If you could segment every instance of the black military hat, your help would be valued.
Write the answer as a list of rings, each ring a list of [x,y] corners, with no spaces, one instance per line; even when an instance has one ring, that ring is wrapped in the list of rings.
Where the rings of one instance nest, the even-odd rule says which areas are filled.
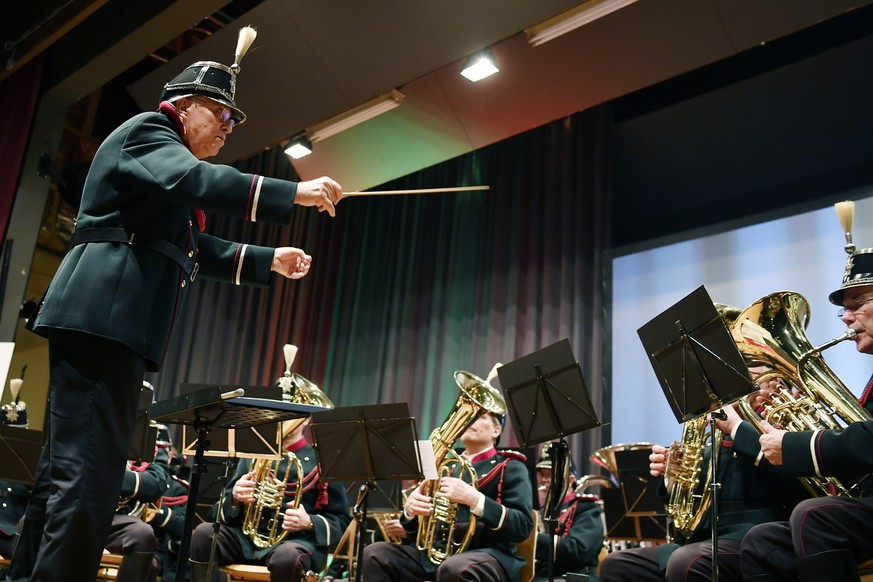
[[[836,210],[845,234],[846,240],[845,250],[848,255],[841,286],[829,295],[830,302],[836,305],[842,305],[845,290],[854,287],[873,285],[873,248],[856,249],[852,239],[852,229],[854,213],[854,203],[850,201],[836,203]]]
[[[552,442],[547,442],[542,448],[535,467],[537,469],[552,469],[552,463],[550,455],[550,450],[552,446]],[[576,475],[576,468],[572,458],[568,456],[569,470],[571,474]]]
[[[238,108],[235,100],[236,80],[236,75],[240,70],[239,63],[256,37],[256,31],[250,27],[244,27],[240,31],[233,65],[228,66],[212,61],[198,61],[189,66],[164,86],[160,101],[174,102],[179,99],[195,95],[201,95],[209,98],[230,108],[232,112],[232,117],[236,124],[242,124],[246,119],[246,114]]]
[[[838,289],[829,294],[829,298],[830,302],[836,305],[842,305],[844,291],[849,288],[869,285],[873,285],[873,248],[854,250],[848,257],[841,285]]]

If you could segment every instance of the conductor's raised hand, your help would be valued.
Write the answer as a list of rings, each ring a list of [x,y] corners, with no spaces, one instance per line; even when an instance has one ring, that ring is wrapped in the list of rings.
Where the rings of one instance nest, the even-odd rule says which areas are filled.
[[[320,212],[327,211],[331,217],[335,217],[335,206],[342,197],[342,188],[336,181],[328,177],[324,176],[313,180],[298,183],[296,196],[294,202],[296,204],[304,206],[317,207]]]
[[[300,249],[292,247],[281,247],[275,249],[271,269],[272,271],[291,279],[299,279],[305,276],[309,271],[311,263],[312,257]]]

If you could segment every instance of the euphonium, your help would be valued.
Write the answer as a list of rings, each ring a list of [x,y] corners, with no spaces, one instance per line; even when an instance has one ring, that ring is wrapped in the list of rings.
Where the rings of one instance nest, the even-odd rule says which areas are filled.
[[[704,479],[701,481],[702,462],[706,449],[711,447],[713,455],[719,455],[721,449],[722,433],[716,429],[712,434],[707,414],[684,423],[681,441],[675,442],[668,448],[665,475],[670,494],[666,510],[672,521],[674,528],[687,536],[695,530],[708,511],[711,503],[711,472],[707,471]]]
[[[255,501],[247,506],[243,524],[243,532],[250,537],[255,546],[262,548],[269,547],[283,540],[288,532],[281,529],[281,524],[284,519],[282,505],[288,480],[294,470],[296,487],[294,497],[286,506],[298,509],[304,492],[302,463],[293,452],[286,451],[281,459],[257,458],[253,459],[251,469],[256,486],[253,494]],[[283,400],[328,408],[334,408],[332,401],[320,390],[318,386],[302,376],[290,372],[290,367],[298,349],[290,344],[284,346],[286,362],[286,370],[283,376],[276,381],[283,390]],[[286,437],[302,425],[309,417],[305,417],[282,422],[282,437]],[[288,460],[283,476],[278,475],[282,460]]]
[[[461,391],[452,409],[440,427],[431,432],[431,441],[439,477],[452,476],[463,479],[478,489],[478,478],[471,464],[455,452],[452,447],[464,431],[479,417],[486,412],[498,415],[505,414],[506,408],[502,395],[488,382],[468,372],[456,371],[453,376]],[[438,489],[439,481],[433,480],[426,483],[422,492],[431,497],[433,507],[429,516],[420,516],[417,538],[417,548],[426,552],[431,563],[440,564],[448,556],[464,551],[475,531],[475,516],[470,512],[466,531],[458,542],[456,534],[460,534],[460,527],[456,532],[458,504],[435,494]]]
[[[247,506],[243,526],[243,533],[249,536],[255,546],[259,548],[267,548],[283,540],[288,532],[280,528],[284,517],[282,506],[287,485],[292,469],[295,473],[297,486],[294,499],[287,505],[295,509],[299,507],[302,496],[303,471],[301,462],[294,453],[286,452],[283,458],[288,461],[283,475],[277,474],[282,461],[263,458],[253,459],[251,468],[252,478],[256,483],[253,493],[255,501]]]
[[[821,352],[837,343],[854,337],[853,330],[818,347],[813,347],[805,335],[811,311],[805,298],[795,292],[778,292],[761,298],[738,315],[729,328],[748,368],[765,367],[768,371],[754,375],[753,380],[758,384],[774,379],[778,381],[779,389],[764,406],[760,414],[752,408],[749,397],[741,399],[739,409],[740,416],[751,423],[762,433],[761,417],[770,424],[791,432],[808,430],[841,428],[850,423],[870,419],[869,415],[821,357]],[[846,486],[834,478],[818,477],[807,477],[800,480],[813,495],[850,495],[854,486]]]

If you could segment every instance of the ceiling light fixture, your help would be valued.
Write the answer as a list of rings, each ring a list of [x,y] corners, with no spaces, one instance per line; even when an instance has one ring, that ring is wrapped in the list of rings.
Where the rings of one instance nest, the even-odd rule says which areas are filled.
[[[299,159],[312,153],[312,144],[309,138],[304,133],[292,138],[284,152],[293,159]]]
[[[307,134],[313,143],[320,141],[398,107],[406,97],[397,90],[393,90],[348,111],[307,129]]]
[[[466,78],[473,82],[477,82],[499,71],[490,50],[484,49],[467,58],[463,66],[460,74]]]
[[[589,0],[579,5],[537,25],[524,29],[530,45],[537,46],[625,7],[638,0]]]

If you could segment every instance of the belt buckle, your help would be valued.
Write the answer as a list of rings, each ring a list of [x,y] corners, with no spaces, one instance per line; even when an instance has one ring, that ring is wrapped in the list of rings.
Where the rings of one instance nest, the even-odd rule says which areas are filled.
[[[194,281],[199,271],[199,263],[195,262],[190,276],[189,279],[192,283]]]

